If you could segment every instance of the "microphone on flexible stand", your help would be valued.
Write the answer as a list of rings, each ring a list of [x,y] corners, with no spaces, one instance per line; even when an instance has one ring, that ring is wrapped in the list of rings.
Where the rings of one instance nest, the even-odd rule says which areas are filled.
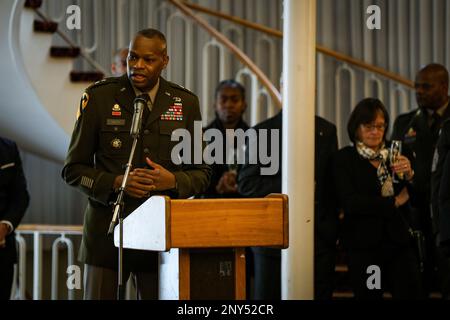
[[[148,94],[142,94],[135,98],[134,103],[134,111],[131,128],[130,131],[130,135],[134,138],[139,135],[141,129],[142,123],[142,119],[144,108],[146,108],[148,102],[150,98]]]

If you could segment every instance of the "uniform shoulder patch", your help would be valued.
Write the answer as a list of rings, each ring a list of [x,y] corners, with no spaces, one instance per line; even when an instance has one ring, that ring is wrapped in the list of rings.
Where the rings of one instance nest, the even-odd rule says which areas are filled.
[[[82,96],[81,98],[79,107],[77,111],[77,120],[81,115],[86,107],[87,107],[89,100],[89,94],[85,91]]]

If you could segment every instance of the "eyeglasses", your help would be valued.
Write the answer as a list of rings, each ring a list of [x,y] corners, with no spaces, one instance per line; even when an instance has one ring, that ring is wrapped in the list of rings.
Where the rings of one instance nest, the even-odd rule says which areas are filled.
[[[375,129],[379,131],[384,131],[387,127],[387,125],[385,124],[376,124],[378,125],[372,124],[363,124],[361,125],[365,130],[370,131],[371,131]]]

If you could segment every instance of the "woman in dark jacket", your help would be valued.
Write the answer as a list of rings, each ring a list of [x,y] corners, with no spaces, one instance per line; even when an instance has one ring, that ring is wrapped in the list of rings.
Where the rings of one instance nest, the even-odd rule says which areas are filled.
[[[381,101],[374,99],[364,99],[356,107],[350,117],[347,128],[349,137],[353,144],[342,149],[337,153],[334,163],[334,175],[339,201],[344,213],[342,240],[348,254],[350,278],[356,299],[381,299],[384,291],[389,290],[394,298],[400,299],[417,298],[419,293],[419,280],[418,262],[412,240],[408,231],[410,211],[408,206],[409,198],[408,187],[414,176],[410,161],[403,154],[392,166],[389,161],[389,149],[385,139],[389,123],[389,116]],[[393,173],[397,175],[398,184],[393,182]]]

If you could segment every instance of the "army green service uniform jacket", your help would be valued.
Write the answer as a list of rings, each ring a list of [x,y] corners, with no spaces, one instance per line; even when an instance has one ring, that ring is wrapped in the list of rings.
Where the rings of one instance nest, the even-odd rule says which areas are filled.
[[[118,261],[117,250],[113,243],[113,235],[107,236],[108,228],[112,218],[113,203],[117,196],[113,189],[113,183],[116,176],[124,174],[133,141],[130,131],[134,109],[133,104],[135,93],[129,79],[126,75],[116,78],[107,78],[96,83],[86,90],[80,103],[80,108],[62,174],[64,180],[84,193],[89,197],[84,220],[83,236],[79,258],[84,263],[116,270]],[[186,128],[194,139],[194,120],[201,121],[198,97],[182,87],[160,78],[159,88],[151,112],[146,108],[143,117],[141,133],[133,160],[133,168],[146,168],[146,157],[161,165],[175,175],[177,183],[177,189],[162,192],[156,191],[151,194],[167,195],[173,198],[186,198],[202,192],[208,187],[211,173],[210,167],[204,164],[187,164],[175,165],[171,160],[171,149],[179,142],[171,140],[171,133],[178,128]],[[136,250],[124,250],[124,270],[129,271],[157,271],[157,254]],[[128,215],[144,202],[148,198],[138,199],[125,195],[124,216]]]

